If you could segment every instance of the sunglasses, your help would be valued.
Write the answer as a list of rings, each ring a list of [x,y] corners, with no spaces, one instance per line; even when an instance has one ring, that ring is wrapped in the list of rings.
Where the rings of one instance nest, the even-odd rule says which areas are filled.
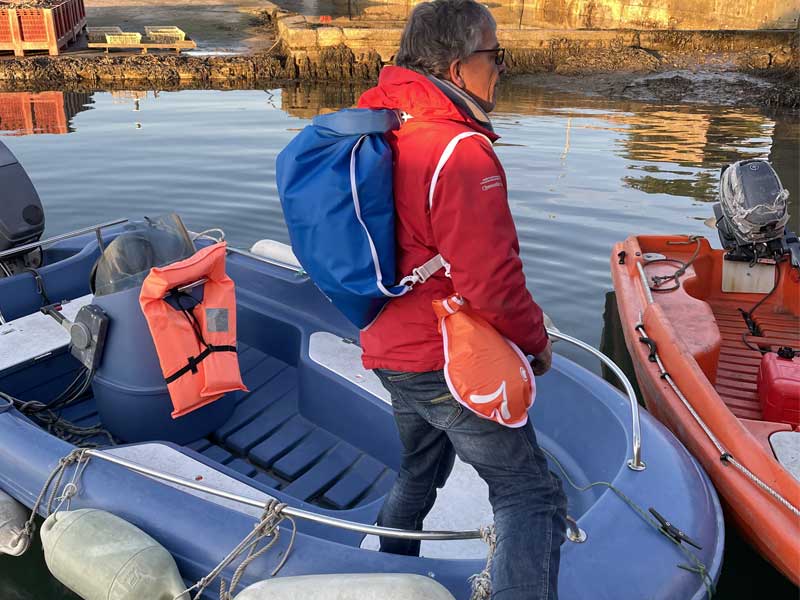
[[[495,65],[501,65],[504,63],[505,53],[505,48],[500,47],[496,48],[477,50],[473,53],[495,53]]]

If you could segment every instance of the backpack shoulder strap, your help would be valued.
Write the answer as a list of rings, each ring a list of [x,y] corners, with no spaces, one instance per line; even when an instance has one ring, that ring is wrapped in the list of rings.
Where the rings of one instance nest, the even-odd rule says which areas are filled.
[[[428,261],[412,270],[412,273],[401,280],[401,285],[405,285],[410,289],[418,283],[423,283],[442,268],[445,268],[445,276],[450,277],[450,264],[443,258],[441,254],[438,254]],[[453,153],[459,142],[471,136],[478,135],[487,140],[491,146],[491,141],[484,135],[476,131],[469,131],[460,133],[450,140],[443,152],[436,166],[430,186],[429,193],[429,208],[432,207],[433,199],[437,182],[441,171]]]

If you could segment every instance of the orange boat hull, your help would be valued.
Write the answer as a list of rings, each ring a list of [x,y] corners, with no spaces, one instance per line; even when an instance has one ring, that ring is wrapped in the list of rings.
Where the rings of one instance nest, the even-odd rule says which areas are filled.
[[[764,294],[722,292],[722,251],[711,249],[706,240],[691,241],[685,236],[637,236],[615,245],[612,256],[611,270],[625,340],[647,408],[654,416],[667,425],[702,464],[717,488],[729,519],[733,522],[756,549],[794,583],[800,585],[800,519],[792,509],[761,488],[741,470],[721,459],[721,452],[664,378],[657,364],[649,359],[650,349],[635,326],[642,323],[667,372],[720,445],[741,464],[796,508],[800,505],[800,482],[779,463],[771,448],[768,435],[780,431],[800,431],[797,425],[763,420],[755,391],[755,379],[761,354],[745,345],[740,334],[749,332],[737,308],[750,309]],[[759,307],[756,319],[762,321],[767,343],[800,346],[800,280],[787,262],[778,265],[780,276],[775,292]],[[674,290],[648,294],[637,262],[641,265],[649,288],[654,275],[669,276],[687,262],[691,263]],[[656,253],[673,260],[648,263],[646,255]],[[674,280],[662,287],[674,287]]]

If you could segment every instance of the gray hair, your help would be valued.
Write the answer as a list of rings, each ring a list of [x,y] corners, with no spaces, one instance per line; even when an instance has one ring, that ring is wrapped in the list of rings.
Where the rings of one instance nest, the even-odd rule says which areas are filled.
[[[496,27],[496,22],[487,8],[474,0],[435,0],[417,5],[412,12],[403,32],[398,52],[395,59],[395,64],[424,74],[449,79],[449,68],[451,63],[458,59],[464,60],[478,49],[485,29]]]

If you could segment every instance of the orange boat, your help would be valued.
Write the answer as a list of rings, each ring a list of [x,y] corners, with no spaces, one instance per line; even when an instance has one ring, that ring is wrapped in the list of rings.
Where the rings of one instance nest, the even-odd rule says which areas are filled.
[[[784,347],[800,349],[800,271],[786,259],[771,268],[778,284],[751,317],[761,335],[754,335],[739,309],[748,311],[769,293],[726,291],[729,262],[738,274],[751,266],[724,260],[725,250],[713,250],[706,239],[683,236],[634,236],[614,246],[611,269],[625,339],[647,409],[675,433],[706,469],[718,491],[729,518],[767,559],[795,583],[800,585],[800,458],[795,453],[800,439],[800,425],[791,410],[800,398],[787,398],[795,403],[776,416],[774,406],[764,407],[758,389],[770,386],[763,374],[759,381],[759,371],[765,359],[761,349]],[[785,450],[784,465],[775,453]]]

